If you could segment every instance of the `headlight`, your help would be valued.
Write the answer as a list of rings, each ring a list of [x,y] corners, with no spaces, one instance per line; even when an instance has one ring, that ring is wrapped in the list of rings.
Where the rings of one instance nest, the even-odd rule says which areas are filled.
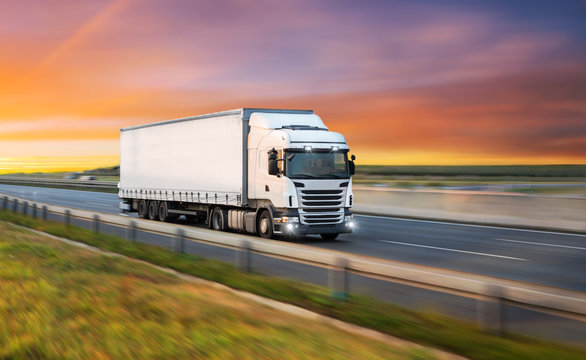
[[[353,220],[353,215],[349,215],[351,216],[345,216],[344,219],[345,222],[349,222]]]
[[[284,216],[281,218],[281,222],[284,223],[299,223],[299,218],[297,217],[290,217]]]
[[[286,224],[286,230],[290,232],[292,232],[294,228],[293,224],[289,223],[290,224]]]

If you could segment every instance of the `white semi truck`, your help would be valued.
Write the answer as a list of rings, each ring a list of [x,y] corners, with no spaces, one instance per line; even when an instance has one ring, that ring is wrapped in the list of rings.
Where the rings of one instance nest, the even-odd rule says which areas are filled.
[[[246,232],[269,238],[278,235],[290,236],[319,233],[324,239],[335,239],[338,234],[351,232],[353,226],[351,208],[353,200],[351,176],[354,172],[354,156],[348,159],[349,147],[341,134],[330,131],[314,111],[248,108],[208,114],[124,128],[120,130],[121,158],[119,192],[121,210],[135,212],[141,217],[154,220],[171,221],[184,214],[188,220],[206,222],[212,229]]]

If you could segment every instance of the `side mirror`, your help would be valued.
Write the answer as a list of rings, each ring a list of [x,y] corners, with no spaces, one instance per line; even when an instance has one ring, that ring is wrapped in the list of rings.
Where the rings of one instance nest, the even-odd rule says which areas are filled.
[[[279,171],[278,167],[278,163],[276,159],[269,159],[268,166],[269,170],[268,168],[269,175],[278,175]]]
[[[349,162],[349,168],[350,174],[351,176],[355,174],[355,165],[354,160],[356,159],[355,155],[351,155],[351,160]]]

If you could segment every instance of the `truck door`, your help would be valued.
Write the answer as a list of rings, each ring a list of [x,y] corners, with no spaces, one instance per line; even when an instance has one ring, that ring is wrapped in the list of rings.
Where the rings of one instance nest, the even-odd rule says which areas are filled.
[[[269,175],[268,170],[268,160],[269,156],[268,152],[274,148],[272,147],[259,147],[257,158],[256,181],[257,179],[255,186],[257,199],[266,199],[271,201],[275,207],[284,207],[282,192],[283,177],[279,176]],[[277,159],[282,159],[283,154],[282,150],[278,150],[277,155]],[[283,161],[278,161],[279,167],[281,174],[283,167]]]

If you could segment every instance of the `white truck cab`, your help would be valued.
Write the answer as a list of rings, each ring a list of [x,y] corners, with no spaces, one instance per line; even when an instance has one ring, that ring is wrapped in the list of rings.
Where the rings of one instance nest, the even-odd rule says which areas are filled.
[[[248,138],[249,170],[248,175],[249,185],[249,199],[268,200],[277,209],[273,224],[273,233],[286,235],[319,234],[328,239],[336,238],[337,234],[351,232],[352,228],[352,216],[350,212],[352,201],[351,160],[347,159],[349,148],[343,135],[329,131],[318,115],[313,113],[305,114],[258,113],[251,113],[249,122],[250,130]]]

